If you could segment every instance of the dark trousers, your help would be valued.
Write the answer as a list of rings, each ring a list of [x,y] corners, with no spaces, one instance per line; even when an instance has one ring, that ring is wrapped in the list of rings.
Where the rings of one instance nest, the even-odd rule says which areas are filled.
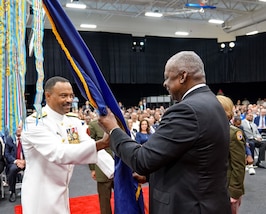
[[[7,171],[6,171],[8,182],[9,187],[9,191],[12,191],[10,192],[15,193],[15,188],[17,180],[17,176],[18,172],[19,172],[23,169],[18,168],[16,164],[9,164],[7,167]]]
[[[111,203],[110,201],[113,187],[114,187],[113,180],[111,180],[107,182],[97,182],[97,188],[99,199],[100,204],[100,208],[101,214],[112,214]]]
[[[259,164],[260,162],[265,160],[265,155],[266,143],[263,141],[258,141],[254,139],[250,139],[248,140],[249,146],[252,154],[253,160],[254,158],[254,152],[255,148],[259,148],[258,160]]]

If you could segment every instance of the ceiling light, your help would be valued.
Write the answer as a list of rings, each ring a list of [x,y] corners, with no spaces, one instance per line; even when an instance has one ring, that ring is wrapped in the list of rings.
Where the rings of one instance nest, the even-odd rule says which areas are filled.
[[[247,36],[252,35],[258,34],[258,33],[257,29],[256,31],[253,31],[246,33]],[[265,0],[265,1],[266,1],[266,0]]]
[[[224,47],[225,49],[225,43],[221,43],[220,47],[223,49]]]
[[[80,27],[83,28],[93,28],[93,29],[97,28],[97,25],[91,24],[81,24]]]
[[[154,17],[159,18],[163,16],[163,14],[158,12],[147,12],[146,11],[145,16],[152,17]]]
[[[81,3],[68,3],[67,2],[66,7],[70,8],[81,9],[85,9],[86,7],[86,5]]]
[[[235,47],[235,43],[234,42],[230,42],[229,45],[230,49],[231,48]]]
[[[190,34],[187,32],[178,31],[174,33],[176,34],[174,35],[186,36]]]
[[[258,0],[261,2],[266,2],[266,0]]]
[[[222,24],[225,22],[222,20],[215,19],[211,19],[207,22],[215,24]]]

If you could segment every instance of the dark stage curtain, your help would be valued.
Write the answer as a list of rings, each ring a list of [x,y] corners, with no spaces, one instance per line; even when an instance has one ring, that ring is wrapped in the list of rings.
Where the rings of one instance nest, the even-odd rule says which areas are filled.
[[[266,81],[266,62],[265,58],[266,54],[266,33],[263,33],[248,37],[244,36],[237,38],[234,62],[235,60],[235,77],[234,82],[259,82]]]
[[[208,84],[240,82],[249,82],[266,81],[266,62],[265,57],[266,53],[266,34],[261,34],[250,37],[245,36],[237,37],[236,46],[231,50],[220,51],[219,46],[216,39],[193,39],[171,38],[166,38],[147,36],[144,38],[145,44],[145,52],[132,51],[132,42],[134,37],[128,34],[123,34],[96,32],[79,32],[95,58],[107,81],[111,84],[162,84],[164,68],[167,59],[177,52],[184,50],[192,50],[198,53],[204,62],[207,80]],[[57,75],[63,76],[73,81],[71,74],[67,66],[66,59],[51,30],[45,30],[44,37],[44,67],[46,79],[52,76]],[[34,57],[27,56],[27,67],[26,84],[35,84],[36,80],[36,74],[34,62]]]
[[[145,43],[144,51],[132,50],[132,43],[135,37],[129,34],[124,34],[101,32],[80,32],[80,34],[91,51],[105,78],[112,88],[119,94],[124,94],[118,86],[132,85],[134,86],[136,97],[146,96],[145,91],[139,92],[144,85],[151,85],[154,89],[147,89],[147,91],[154,91],[154,94],[148,94],[148,96],[154,95],[162,90],[163,77],[165,63],[171,56],[180,51],[187,50],[193,50],[202,58],[205,68],[207,83],[213,86],[221,84],[260,82],[266,82],[266,62],[265,58],[266,54],[266,33],[262,33],[254,36],[245,36],[237,37],[236,45],[231,51],[227,48],[221,51],[216,39],[199,39],[169,38],[149,36],[142,38]],[[51,30],[47,29],[44,32],[44,41],[43,45],[44,51],[44,62],[45,80],[52,76],[59,75],[68,78],[74,85],[74,80],[66,62],[64,54],[56,40]],[[27,62],[26,85],[35,85],[37,79],[37,75],[35,69],[35,58],[27,56]],[[155,88],[156,84],[159,87]]]

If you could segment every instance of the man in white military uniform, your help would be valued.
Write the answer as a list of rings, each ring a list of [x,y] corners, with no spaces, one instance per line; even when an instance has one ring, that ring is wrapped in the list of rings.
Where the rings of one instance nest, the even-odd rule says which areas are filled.
[[[45,96],[47,105],[42,110],[42,117],[38,119],[38,123],[36,125],[36,115],[29,116],[26,120],[25,129],[22,133],[22,141],[26,163],[26,168],[24,174],[21,195],[23,214],[66,214],[70,213],[69,204],[69,197],[68,186],[72,175],[74,164],[80,164],[97,163],[101,157],[97,151],[107,147],[107,135],[102,139],[96,142],[87,135],[84,131],[81,123],[78,118],[66,116],[71,108],[71,104],[74,96],[71,84],[67,79],[60,77],[52,77],[45,83]],[[111,159],[109,163],[113,164],[113,160],[109,154]]]

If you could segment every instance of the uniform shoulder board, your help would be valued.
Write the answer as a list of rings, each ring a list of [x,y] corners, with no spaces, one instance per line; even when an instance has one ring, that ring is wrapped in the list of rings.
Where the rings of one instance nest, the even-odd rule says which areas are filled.
[[[78,114],[76,113],[70,112],[65,115],[69,117],[74,117],[78,118]]]
[[[43,110],[42,115],[39,115],[38,118],[39,119],[43,118],[47,116],[47,113],[44,111]],[[33,112],[35,113],[31,114],[32,117],[37,118],[37,112]]]

